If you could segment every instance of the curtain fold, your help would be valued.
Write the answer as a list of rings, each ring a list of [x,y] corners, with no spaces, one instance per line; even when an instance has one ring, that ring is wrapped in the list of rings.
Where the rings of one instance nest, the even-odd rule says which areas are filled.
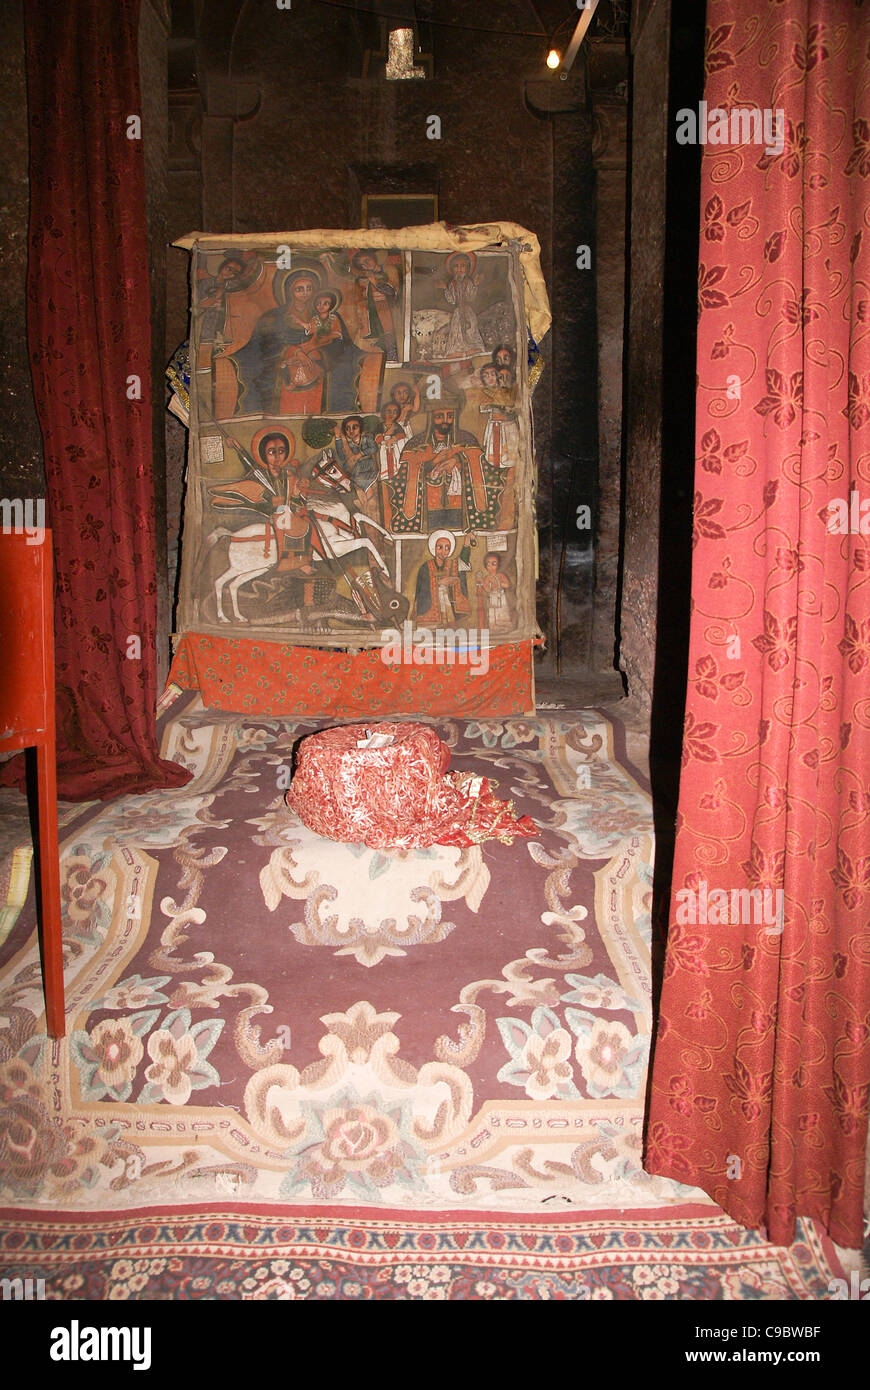
[[[31,193],[27,287],[28,340],[36,406],[44,440],[48,523],[53,529],[56,588],[55,618],[59,795],[66,799],[99,798],[185,784],[190,772],[160,759],[156,741],[156,574],[151,437],[150,310],[142,131],[135,126],[140,114],[138,58],[138,0],[68,0],[63,6],[25,4]],[[6,781],[21,776],[20,759],[3,770]]]
[[[646,1147],[647,1170],[702,1187],[741,1224],[766,1228],[773,1243],[791,1243],[797,1215],[816,1217],[840,1245],[860,1246],[870,1063],[870,381],[870,9],[846,0],[708,0],[705,109],[694,114],[705,135],[700,242],[697,429],[691,643],[677,835],[661,1013],[654,1053]],[[747,110],[769,115],[759,143]]]

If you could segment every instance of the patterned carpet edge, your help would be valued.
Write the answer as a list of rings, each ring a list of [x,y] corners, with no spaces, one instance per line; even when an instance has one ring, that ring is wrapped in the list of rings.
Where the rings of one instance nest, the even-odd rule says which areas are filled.
[[[268,1299],[672,1300],[755,1301],[831,1299],[834,1280],[845,1277],[832,1243],[813,1221],[800,1221],[798,1238],[791,1247],[772,1247],[761,1232],[744,1230],[723,1214],[690,1207],[679,1212],[546,1213],[508,1220],[503,1213],[442,1212],[438,1215],[312,1207],[303,1214],[279,1214],[251,1204],[168,1211],[151,1209],[109,1214],[53,1213],[0,1209],[0,1272],[5,1279],[31,1281],[26,1296],[65,1300]]]

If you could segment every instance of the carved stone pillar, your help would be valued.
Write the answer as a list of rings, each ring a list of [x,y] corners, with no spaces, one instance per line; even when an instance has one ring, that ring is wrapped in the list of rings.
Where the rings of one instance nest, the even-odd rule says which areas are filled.
[[[620,620],[620,666],[627,676],[629,692],[647,709],[651,708],[655,672],[662,451],[663,291],[665,268],[665,242],[670,0],[651,0],[641,18],[639,2],[632,17],[633,83],[631,169],[631,298],[627,360],[624,552]]]
[[[593,157],[596,181],[596,285],[598,340],[598,487],[595,502],[595,569],[590,664],[593,670],[602,672],[614,669],[616,650],[616,605],[618,581],[620,528],[624,318],[625,314],[625,253],[627,182],[627,54],[625,42],[597,41],[591,45],[589,68],[593,123]]]
[[[585,64],[580,56],[567,81],[556,77],[526,81],[526,101],[531,110],[550,119],[553,145],[553,194],[552,259],[549,287],[553,316],[547,371],[539,390],[549,389],[552,411],[550,448],[539,459],[539,512],[540,590],[548,609],[539,613],[539,621],[549,640],[548,657],[541,665],[540,674],[579,672],[588,670],[591,620],[593,536],[589,530],[578,530],[576,507],[593,502],[597,477],[597,375],[595,367],[595,196],[592,160],[592,122],[587,100]]]

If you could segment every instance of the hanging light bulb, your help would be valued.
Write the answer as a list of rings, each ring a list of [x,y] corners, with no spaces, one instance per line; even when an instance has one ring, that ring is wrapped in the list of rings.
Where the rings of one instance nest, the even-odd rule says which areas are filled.
[[[561,59],[560,53],[556,49],[551,49],[548,54],[546,61],[548,68],[554,70],[559,66]]]

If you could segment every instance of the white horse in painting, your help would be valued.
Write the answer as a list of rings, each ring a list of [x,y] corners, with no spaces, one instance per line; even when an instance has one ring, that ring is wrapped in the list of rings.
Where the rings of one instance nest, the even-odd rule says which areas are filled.
[[[203,555],[219,540],[228,538],[228,568],[216,579],[214,587],[218,621],[228,623],[233,620],[224,615],[223,592],[227,587],[235,620],[240,624],[248,622],[239,609],[238,592],[242,586],[267,573],[277,563],[278,549],[273,522],[264,516],[263,521],[235,531],[219,527],[208,537]],[[377,522],[359,511],[351,512],[343,502],[319,499],[308,509],[328,557],[340,558],[361,551],[366,552],[386,578],[390,578],[389,569],[371,539],[361,534],[360,524],[374,528],[390,540],[389,533]],[[323,558],[315,552],[312,558],[314,563],[323,562]]]

